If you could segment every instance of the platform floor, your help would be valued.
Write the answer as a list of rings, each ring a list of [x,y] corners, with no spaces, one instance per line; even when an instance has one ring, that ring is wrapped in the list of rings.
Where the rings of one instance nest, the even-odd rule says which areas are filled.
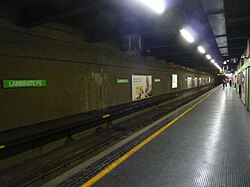
[[[143,147],[92,186],[99,187],[130,187],[173,186],[177,187],[212,186],[225,186],[227,187],[250,186],[250,113],[246,111],[245,107],[233,88],[228,88],[223,91],[221,87],[209,97],[190,112],[149,143]]]
[[[176,187],[201,187],[205,186],[220,187],[237,187],[250,186],[250,114],[236,93],[234,88],[227,87],[224,91],[221,86],[207,98],[188,113],[181,118],[155,138],[133,154],[102,178],[98,181],[99,174],[90,180],[96,182],[93,186],[98,187],[161,187],[165,186]],[[57,186],[81,186],[86,181],[84,176],[87,170],[84,170],[69,178]],[[97,167],[97,173],[99,172]]]

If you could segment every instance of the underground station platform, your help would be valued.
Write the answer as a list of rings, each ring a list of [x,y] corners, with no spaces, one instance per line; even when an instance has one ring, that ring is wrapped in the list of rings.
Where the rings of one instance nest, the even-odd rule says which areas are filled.
[[[123,186],[215,186],[250,186],[250,141],[249,136],[250,132],[249,125],[250,117],[243,104],[236,93],[234,88],[229,87],[224,90],[219,86],[188,104],[184,106],[179,110],[179,114],[169,118],[163,119],[153,124],[153,126],[122,145],[115,145],[108,151],[102,153],[86,163],[81,165],[50,181],[45,186]]]
[[[66,187],[113,187],[149,187],[153,186],[194,187],[206,186],[231,187],[250,186],[250,34],[250,21],[250,0],[193,0],[189,1],[179,0],[86,0],[41,0],[33,1],[1,0],[0,6],[0,187],[51,187],[55,186]]]

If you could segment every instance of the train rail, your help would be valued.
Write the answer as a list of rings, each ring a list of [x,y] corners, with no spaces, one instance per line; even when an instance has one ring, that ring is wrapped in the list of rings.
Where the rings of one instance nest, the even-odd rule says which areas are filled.
[[[144,109],[149,109],[145,112],[137,116],[133,116],[120,123],[110,127],[94,135],[93,141],[84,149],[78,149],[77,147],[68,155],[55,161],[55,160],[42,165],[38,168],[32,169],[21,176],[17,176],[10,180],[12,185],[17,186],[25,186],[46,180],[57,173],[64,171],[76,164],[80,163],[113,144],[130,135],[136,131],[144,127],[182,105],[201,95],[216,86],[214,85],[210,85],[183,91],[176,92],[145,100],[128,103],[112,107],[99,111],[92,111],[88,113],[81,114],[89,117],[81,122],[76,123],[77,120],[72,117],[65,118],[68,123],[64,122],[62,126],[57,131],[54,127],[53,129],[45,128],[39,132],[37,129],[34,134],[30,134],[30,129],[26,128],[28,137],[24,136],[23,132],[21,137],[5,139],[5,144],[10,145],[12,150],[19,146],[26,145],[32,142],[34,148],[34,142],[36,141],[63,133],[63,136],[56,136],[56,139],[67,136],[71,136],[73,134],[83,130],[95,127],[100,127],[101,124],[108,123],[125,116],[135,113]],[[60,123],[61,119],[51,122],[55,124]],[[12,131],[13,135],[21,131],[19,128],[16,132]],[[25,140],[18,142],[22,136]],[[80,115],[76,115],[75,117],[79,118]],[[69,127],[72,123],[74,127]],[[53,137],[50,141],[55,140]],[[47,136],[45,132],[49,132]],[[102,117],[106,115],[109,117]]]

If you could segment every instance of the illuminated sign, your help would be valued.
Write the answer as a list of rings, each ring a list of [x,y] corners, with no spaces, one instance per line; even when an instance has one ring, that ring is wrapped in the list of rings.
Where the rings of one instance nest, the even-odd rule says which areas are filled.
[[[129,82],[129,80],[127,79],[116,79],[116,83],[119,84],[128,84]]]
[[[46,80],[3,80],[2,82],[3,88],[29,88],[36,87],[34,88],[41,87],[46,87]]]
[[[161,81],[161,79],[154,79],[155,84],[156,83],[160,83]]]

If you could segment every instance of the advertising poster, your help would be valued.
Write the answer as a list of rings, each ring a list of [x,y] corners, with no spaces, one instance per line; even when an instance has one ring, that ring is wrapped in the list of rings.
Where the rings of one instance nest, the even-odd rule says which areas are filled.
[[[178,84],[177,79],[177,74],[172,74],[172,88],[177,88]]]
[[[201,76],[198,80],[198,83],[200,87],[202,84],[202,79]]]
[[[133,101],[136,100],[147,98],[152,96],[152,76],[150,75],[132,75],[132,99]]]
[[[245,70],[240,74],[241,78],[241,98],[244,104],[246,103],[246,95],[245,92],[246,94],[245,85],[246,87],[245,83],[246,81],[245,80],[246,70]]]
[[[201,85],[204,85],[205,81],[205,78],[202,78],[201,81]]]
[[[196,77],[194,77],[194,87],[198,87],[198,78]]]
[[[188,89],[192,88],[192,77],[187,77],[187,87]]]

